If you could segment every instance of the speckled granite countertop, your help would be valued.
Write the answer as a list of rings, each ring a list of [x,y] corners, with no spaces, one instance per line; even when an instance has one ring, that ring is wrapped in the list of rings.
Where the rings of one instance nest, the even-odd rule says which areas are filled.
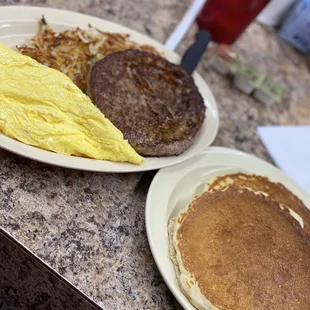
[[[147,241],[144,219],[144,207],[148,187],[153,173],[124,175],[91,173],[55,168],[22,158],[1,150],[0,155],[0,225],[55,269],[106,309],[178,309],[178,305],[164,283],[153,261]],[[269,124],[302,124],[309,123],[310,107],[307,103],[310,94],[309,81],[309,73],[305,60],[292,49],[258,24],[252,24],[233,48],[243,54],[247,59],[285,83],[287,87],[283,103],[265,106],[242,94],[231,86],[230,82],[209,69],[208,58],[213,51],[212,46],[200,64],[198,69],[211,88],[218,102],[221,120],[219,134],[214,144],[239,149],[269,160],[267,153],[256,134],[257,125]],[[70,0],[66,1],[54,0],[0,0],[0,5],[27,4],[63,8],[90,14],[123,24],[164,42],[186,10],[191,0],[151,0],[143,1],[143,6],[139,0]],[[195,31],[195,26],[178,50],[181,54],[190,43]]]

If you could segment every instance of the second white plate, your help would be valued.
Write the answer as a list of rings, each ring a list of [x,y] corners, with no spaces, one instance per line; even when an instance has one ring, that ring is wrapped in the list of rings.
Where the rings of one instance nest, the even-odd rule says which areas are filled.
[[[211,147],[206,151],[195,156],[185,162],[160,170],[154,178],[148,193],[146,205],[146,226],[148,239],[153,256],[158,267],[166,283],[183,308],[187,310],[197,310],[190,303],[180,290],[177,281],[173,265],[169,257],[167,226],[170,218],[175,217],[180,213],[197,194],[201,194],[204,190],[205,185],[212,179],[218,176],[240,171],[252,173],[268,177],[271,181],[280,182],[299,197],[303,201],[306,206],[310,207],[310,196],[294,182],[280,170],[268,163],[254,156],[238,151],[225,148],[215,147]]]
[[[193,76],[196,84],[204,99],[205,105],[207,106],[206,119],[193,145],[185,152],[181,156],[159,157],[152,157],[146,158],[144,163],[140,166],[124,163],[119,163],[62,155],[46,151],[35,147],[29,146],[7,137],[0,133],[0,147],[12,152],[35,160],[54,165],[70,168],[93,171],[108,172],[134,172],[152,170],[172,165],[183,161],[200,152],[212,143],[217,133],[219,125],[219,118],[217,106],[213,96],[208,86],[198,74],[195,72]],[[167,49],[160,43],[148,37],[130,29],[114,23],[90,16],[67,11],[37,7],[0,7],[0,41],[5,44],[12,47],[18,45],[24,44],[26,40],[38,33],[38,22],[43,14],[50,26],[56,31],[62,31],[66,29],[71,29],[76,27],[87,28],[88,24],[107,32],[113,32],[128,33],[133,41],[142,44],[148,44],[163,52],[168,60],[174,63],[179,63],[180,59],[177,54]]]

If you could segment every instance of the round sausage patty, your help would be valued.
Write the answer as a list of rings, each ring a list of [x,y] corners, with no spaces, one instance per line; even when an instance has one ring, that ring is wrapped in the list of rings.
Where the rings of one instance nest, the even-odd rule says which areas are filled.
[[[196,86],[191,75],[180,67],[169,62],[163,58],[154,54],[137,50],[128,50],[114,53],[107,56],[93,65],[90,75],[90,90],[93,101],[111,122],[121,131],[132,146],[139,154],[146,156],[167,156],[178,155],[182,153],[193,144],[195,137],[204,121],[206,108],[203,99]]]

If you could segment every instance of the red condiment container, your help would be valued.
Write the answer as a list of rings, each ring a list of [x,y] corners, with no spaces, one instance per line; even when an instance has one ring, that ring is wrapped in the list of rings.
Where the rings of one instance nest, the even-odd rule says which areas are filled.
[[[212,40],[218,43],[228,45],[232,44],[255,18],[270,0],[207,0],[202,10],[197,19],[197,22],[200,29],[210,31]]]

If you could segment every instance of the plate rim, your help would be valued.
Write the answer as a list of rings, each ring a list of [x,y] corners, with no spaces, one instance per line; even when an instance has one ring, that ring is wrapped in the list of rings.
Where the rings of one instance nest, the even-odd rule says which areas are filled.
[[[294,186],[297,190],[291,191],[302,200],[307,208],[310,209],[310,194],[300,186],[290,177],[277,167],[266,161],[252,154],[244,152],[239,150],[216,146],[214,147],[210,147],[204,151],[194,156],[190,159],[175,165],[161,169],[155,175],[151,183],[147,194],[145,210],[145,223],[148,242],[155,263],[163,279],[171,292],[184,309],[189,310],[196,310],[196,308],[191,304],[186,296],[182,292],[178,286],[178,284],[175,285],[169,275],[166,275],[164,270],[165,268],[160,261],[163,257],[158,254],[156,242],[153,240],[154,234],[152,229],[151,210],[157,202],[152,202],[153,196],[158,197],[158,193],[156,194],[156,187],[166,179],[165,187],[169,188],[170,194],[165,196],[171,197],[172,190],[180,179],[180,177],[173,181],[171,179],[167,181],[167,175],[176,174],[182,174],[182,170],[191,168],[196,170],[199,166],[198,164],[195,168],[195,157],[201,156],[205,157],[209,154],[220,154],[236,156],[240,156],[249,160],[259,163],[272,171],[266,173],[256,173],[270,178],[269,174],[274,174],[284,179],[283,184],[288,187]],[[162,212],[168,213],[169,201],[161,204],[162,208],[166,207]],[[165,241],[169,244],[167,228],[167,223],[165,223]],[[173,264],[168,256],[169,266],[173,268],[174,276],[175,278],[175,272]],[[166,253],[168,249],[166,249],[161,253]],[[238,168],[242,169],[242,164]],[[174,187],[170,184],[174,182]]]
[[[178,156],[162,157],[159,159],[155,157],[145,158],[145,162],[140,166],[128,163],[116,162],[77,157],[59,154],[28,145],[0,134],[0,147],[5,150],[30,159],[47,164],[60,167],[85,171],[123,173],[140,172],[160,169],[166,167],[180,163],[194,156],[202,151],[202,145],[191,153],[190,148],[182,154]],[[53,20],[51,23],[56,23],[55,14],[63,14],[73,16],[77,19],[81,19],[81,24],[90,23],[97,27],[108,27],[112,28],[111,32],[113,32],[113,28],[117,28],[117,32],[125,32],[129,33],[131,37],[141,38],[141,40],[146,40],[146,44],[152,44],[159,50],[164,52],[168,58],[174,58],[173,62],[180,61],[180,56],[176,53],[168,49],[160,42],[144,34],[123,25],[101,18],[78,12],[67,10],[36,6],[19,6],[1,6],[0,16],[8,14],[9,18],[1,20],[1,23],[6,22],[13,22],[29,21],[34,22],[34,15],[54,15],[55,21],[50,16],[48,20]],[[208,126],[207,123],[203,123],[206,128],[202,128],[211,132],[206,145],[211,145],[215,139],[218,133],[220,120],[218,106],[209,86],[204,80],[201,75],[195,72],[193,76],[196,83],[204,87],[202,95],[207,109],[206,113],[207,117],[211,117],[212,124]],[[58,24],[64,27],[76,27],[80,25],[77,22],[65,23],[62,18],[58,16]],[[10,16],[15,15],[15,20]],[[202,140],[198,138],[196,141]]]

